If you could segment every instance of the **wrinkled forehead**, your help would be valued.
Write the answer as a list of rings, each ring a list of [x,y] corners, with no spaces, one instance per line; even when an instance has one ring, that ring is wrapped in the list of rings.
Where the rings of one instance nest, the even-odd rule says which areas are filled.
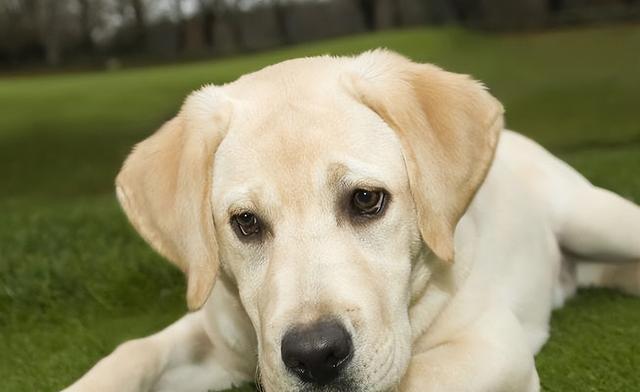
[[[229,131],[216,153],[214,165],[214,193],[223,192],[225,201],[218,199],[215,203],[229,204],[240,198],[254,199],[266,196],[276,203],[297,198],[300,203],[312,196],[309,192],[317,192],[343,182],[384,187],[391,190],[408,186],[400,143],[393,130],[372,111],[348,96],[329,94],[325,99],[304,97],[272,100],[263,104],[248,103],[236,105]]]

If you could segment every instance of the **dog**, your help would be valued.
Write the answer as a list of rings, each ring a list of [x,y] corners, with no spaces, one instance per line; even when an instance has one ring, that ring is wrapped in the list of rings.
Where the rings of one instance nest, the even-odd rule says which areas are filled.
[[[611,192],[592,185],[577,172],[526,137],[503,128],[503,107],[478,81],[430,65],[417,63],[388,50],[374,50],[351,57],[315,57],[289,60],[260,70],[223,86],[206,86],[188,96],[179,113],[133,150],[116,178],[117,198],[133,226],[156,251],[182,269],[187,277],[187,303],[192,312],[159,333],[122,344],[65,391],[179,391],[196,392],[220,390],[256,380],[266,392],[362,392],[407,391],[532,392],[541,389],[533,357],[548,339],[550,312],[574,294],[579,285],[609,286],[640,294],[640,207]]]

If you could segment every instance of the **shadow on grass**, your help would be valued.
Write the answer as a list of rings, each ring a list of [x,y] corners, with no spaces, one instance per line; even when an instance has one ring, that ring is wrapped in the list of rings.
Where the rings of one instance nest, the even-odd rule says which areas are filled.
[[[146,136],[141,133],[117,132],[105,131],[40,133],[36,134],[28,133],[24,136],[14,136],[0,141],[0,178],[3,185],[0,189],[0,198],[39,196],[61,198],[85,195],[93,195],[113,192],[113,181],[122,163],[134,144]]]

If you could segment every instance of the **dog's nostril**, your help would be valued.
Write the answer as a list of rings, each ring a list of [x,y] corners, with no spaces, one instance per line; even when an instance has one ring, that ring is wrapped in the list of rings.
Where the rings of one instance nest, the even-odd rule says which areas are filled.
[[[287,332],[283,338],[281,350],[282,359],[286,367],[298,376],[303,381],[320,385],[325,385],[335,380],[353,355],[353,348],[351,337],[344,327],[336,321],[322,321],[311,325],[296,327]]]

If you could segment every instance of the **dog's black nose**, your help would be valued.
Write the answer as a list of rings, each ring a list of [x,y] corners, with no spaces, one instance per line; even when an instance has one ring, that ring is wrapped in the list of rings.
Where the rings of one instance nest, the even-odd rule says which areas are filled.
[[[351,337],[343,325],[336,321],[323,321],[310,325],[295,327],[285,334],[281,343],[281,351],[282,359],[287,368],[298,376],[301,380],[318,385],[325,385],[335,380],[351,358],[353,353],[353,347]]]

